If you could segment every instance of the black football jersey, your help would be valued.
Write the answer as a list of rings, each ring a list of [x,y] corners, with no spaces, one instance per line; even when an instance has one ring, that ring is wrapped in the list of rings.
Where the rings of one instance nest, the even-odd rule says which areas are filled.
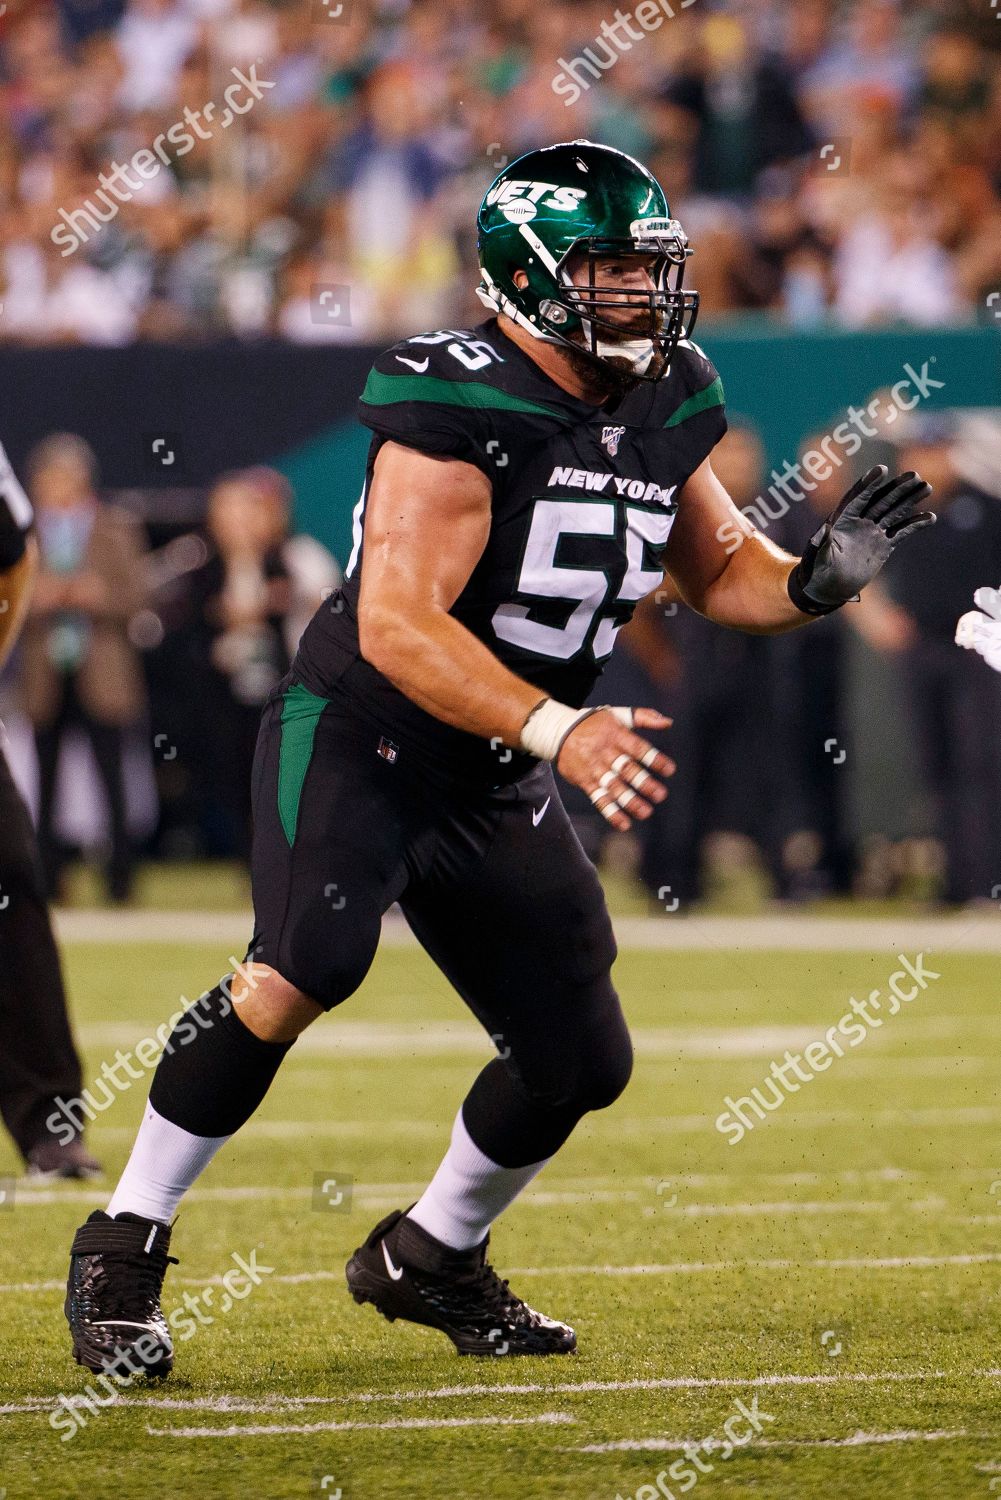
[[[721,380],[701,349],[686,340],[676,349],[669,374],[658,383],[642,383],[601,408],[572,396],[550,379],[491,319],[469,331],[445,330],[406,339],[378,357],[358,403],[360,420],[373,431],[364,489],[355,510],[353,548],[342,590],[319,608],[303,638],[293,672],[312,691],[327,696],[335,684],[354,699],[360,712],[377,717],[400,754],[406,745],[460,773],[482,774],[495,783],[523,772],[528,759],[444,725],[414,705],[360,656],[356,607],[364,561],[363,506],[381,444],[390,440],[430,454],[458,458],[481,468],[492,484],[492,522],[484,552],[451,612],[504,663],[547,695],[574,706],[584,703],[637,601],[662,584],[662,557],[684,485],[726,432]]]

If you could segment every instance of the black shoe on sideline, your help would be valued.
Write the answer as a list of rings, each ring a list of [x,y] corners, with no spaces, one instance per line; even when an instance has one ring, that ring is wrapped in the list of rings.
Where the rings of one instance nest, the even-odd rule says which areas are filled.
[[[47,1136],[29,1151],[27,1157],[27,1176],[49,1180],[62,1179],[84,1180],[98,1178],[103,1175],[100,1163],[88,1152],[79,1137],[63,1143],[51,1136]]]

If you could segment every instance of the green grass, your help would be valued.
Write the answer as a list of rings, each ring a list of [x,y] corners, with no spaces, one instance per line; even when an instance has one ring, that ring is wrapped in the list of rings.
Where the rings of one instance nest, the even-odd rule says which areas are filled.
[[[715,1433],[761,1375],[825,1377],[824,1381],[756,1388],[768,1442],[754,1441],[698,1479],[696,1495],[790,1500],[843,1494],[870,1500],[989,1496],[990,1474],[1001,1474],[998,1361],[998,1264],[871,1265],[876,1258],[986,1255],[998,1252],[1001,1161],[996,958],[941,953],[938,981],[733,1147],[712,1127],[725,1095],[745,1094],[785,1052],[834,1025],[853,996],[884,988],[893,964],[873,953],[624,953],[616,974],[639,1044],[635,1079],[616,1107],[589,1120],[495,1232],[492,1258],[531,1302],[575,1324],[581,1352],[567,1361],[460,1361],[439,1334],[385,1321],[349,1300],[339,1276],[345,1258],[379,1216],[414,1196],[439,1160],[453,1113],[487,1048],[423,955],[385,950],[360,995],[297,1045],[253,1124],[222,1153],[180,1213],[165,1307],[206,1290],[180,1280],[219,1277],[237,1252],[275,1268],[259,1288],[178,1346],[177,1371],[166,1387],[134,1388],[66,1443],[49,1424],[49,1408],[0,1415],[0,1488],[10,1500],[183,1496],[251,1500],[343,1494],[344,1500],[544,1500],[652,1500],[656,1476],[679,1458],[677,1451],[580,1451],[588,1446],[640,1439],[699,1440]],[[0,1213],[0,1404],[81,1392],[90,1378],[70,1361],[58,1290],[9,1291],[10,1286],[61,1280],[72,1230],[101,1198],[70,1185],[40,1194],[19,1186],[14,1212]],[[88,1078],[224,971],[226,949],[76,945],[66,955]],[[146,1092],[139,1082],[102,1114],[89,1134],[112,1179],[124,1161]],[[209,1438],[169,1435],[185,1428],[356,1423],[382,1426]],[[311,1197],[315,1175],[355,1179],[349,1212],[316,1212]],[[589,1391],[584,1384],[695,1377],[737,1385]],[[814,1445],[859,1434],[966,1434],[839,1447]],[[393,1428],[390,1421],[513,1418],[525,1424]],[[0,1177],[18,1169],[6,1139],[0,1145]],[[574,1268],[676,1267],[628,1275]],[[331,1279],[278,1280],[323,1271]]]

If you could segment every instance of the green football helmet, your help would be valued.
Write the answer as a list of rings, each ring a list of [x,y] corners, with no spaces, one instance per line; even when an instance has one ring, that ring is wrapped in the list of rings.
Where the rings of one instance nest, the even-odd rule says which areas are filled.
[[[694,329],[699,303],[698,292],[682,290],[685,265],[691,250],[681,225],[672,217],[664,192],[650,172],[635,159],[612,147],[580,140],[531,151],[505,167],[488,188],[476,219],[482,281],[476,294],[492,310],[505,313],[534,336],[581,350],[627,379],[658,380],[667,373],[674,348]],[[649,269],[652,290],[640,290],[595,284],[597,263],[624,256],[654,257]],[[528,278],[520,287],[514,279],[519,270]]]

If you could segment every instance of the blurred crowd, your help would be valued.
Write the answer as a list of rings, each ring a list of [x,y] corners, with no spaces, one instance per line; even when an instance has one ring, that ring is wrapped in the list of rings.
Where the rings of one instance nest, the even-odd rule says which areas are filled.
[[[416,329],[477,321],[474,214],[491,175],[521,150],[581,135],[627,149],[652,165],[698,251],[691,273],[708,317],[765,309],[799,327],[828,319],[858,327],[896,321],[938,325],[984,317],[985,300],[1001,282],[1001,34],[996,11],[971,0],[738,0],[677,0],[656,30],[621,32],[614,47],[602,30],[620,11],[600,0],[223,0],[11,0],[0,17],[0,340],[47,343],[276,336],[299,342],[389,340]],[[116,165],[129,171],[103,187]]]
[[[768,892],[781,901],[906,889],[956,905],[991,901],[1001,878],[1001,677],[952,639],[978,585],[1001,577],[1001,434],[993,417],[943,412],[896,423],[855,460],[860,473],[875,458],[922,472],[932,483],[939,522],[903,548],[861,601],[785,637],[756,637],[722,629],[693,614],[664,588],[645,601],[623,633],[594,700],[651,705],[674,718],[662,744],[678,764],[667,802],[627,837],[635,871],[653,899],[673,911],[712,894],[712,846],[721,837],[744,842]],[[137,848],[133,816],[144,769],[155,774],[155,806],[143,852],[164,858],[209,855],[248,859],[251,762],[261,706],[286,670],[309,616],[341,581],[337,562],[315,540],[289,531],[292,493],[280,473],[264,466],[223,474],[211,489],[203,527],[152,538],[126,510],[103,498],[93,453],[78,436],[56,433],[35,447],[25,477],[36,511],[41,568],[28,623],[13,667],[37,762],[39,838],[50,892],[60,896],[67,863],[78,852],[55,816],[67,742],[87,743],[102,793],[101,838],[109,897],[129,900]],[[758,433],[737,418],[713,457],[714,467],[739,506],[751,505],[762,493],[764,460]],[[763,523],[771,539],[798,554],[852,478],[836,469],[799,504]],[[566,803],[591,854],[603,860],[608,828],[580,792],[565,786]],[[920,890],[900,861],[874,872],[873,837],[889,850],[918,842],[931,851]]]

